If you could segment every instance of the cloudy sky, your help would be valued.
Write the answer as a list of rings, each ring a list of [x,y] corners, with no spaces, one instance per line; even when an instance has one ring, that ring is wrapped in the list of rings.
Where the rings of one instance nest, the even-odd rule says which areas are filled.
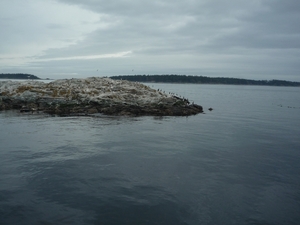
[[[0,73],[28,73],[36,75],[42,78],[62,78],[132,74],[175,74],[200,75],[214,77],[231,77],[255,79],[278,79],[296,81],[300,81],[300,0],[294,0],[146,0],[15,0],[0,0]]]

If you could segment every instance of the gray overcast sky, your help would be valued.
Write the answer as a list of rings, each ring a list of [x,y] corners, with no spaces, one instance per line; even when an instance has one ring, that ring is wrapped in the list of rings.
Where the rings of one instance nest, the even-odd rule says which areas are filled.
[[[43,78],[64,78],[98,76],[106,76],[126,74],[175,74],[198,75],[216,77],[231,77],[255,79],[278,79],[296,81],[300,81],[300,0],[146,0],[0,0],[0,73],[30,73]]]

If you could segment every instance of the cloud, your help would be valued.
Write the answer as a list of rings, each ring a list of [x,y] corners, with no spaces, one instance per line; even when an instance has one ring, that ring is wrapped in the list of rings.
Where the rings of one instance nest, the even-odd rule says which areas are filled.
[[[27,62],[28,56],[43,55],[44,51],[53,48],[59,49],[74,45],[85,38],[87,34],[100,28],[104,28],[108,25],[105,23],[101,23],[101,18],[98,14],[87,11],[76,6],[72,6],[48,0],[44,1],[31,0],[25,1],[12,0],[10,1],[1,2],[1,15],[0,26],[4,29],[1,29],[1,44],[0,46],[1,58],[5,59],[4,63],[9,63],[14,64]],[[17,59],[15,61],[11,60],[13,58]],[[3,62],[0,62],[3,66]]]
[[[282,1],[278,0],[254,0],[250,1],[230,0],[188,0],[184,1],[174,0],[155,0],[151,1],[127,0],[106,1],[102,0],[70,0],[44,1],[30,0],[25,3],[19,0],[12,0],[1,4],[1,27],[5,27],[6,31],[1,38],[5,44],[0,46],[0,66],[7,71],[12,68],[22,70],[27,69],[38,75],[60,74],[59,70],[64,74],[75,74],[105,75],[126,74],[134,69],[135,73],[146,74],[154,73],[159,74],[172,73],[266,79],[280,78],[285,79],[300,80],[299,74],[300,44],[299,40],[300,30],[298,23],[300,19],[300,11],[299,2],[295,0]],[[95,73],[96,69],[101,67],[103,74]],[[116,54],[122,56],[112,57]]]
[[[133,53],[130,51],[126,51],[128,52],[122,52],[109,54],[95,55],[76,56],[65,57],[51,58],[41,59],[35,60],[40,62],[45,61],[43,62],[50,61],[56,61],[73,60],[91,60],[95,59],[112,58],[116,58],[125,57],[131,53]]]

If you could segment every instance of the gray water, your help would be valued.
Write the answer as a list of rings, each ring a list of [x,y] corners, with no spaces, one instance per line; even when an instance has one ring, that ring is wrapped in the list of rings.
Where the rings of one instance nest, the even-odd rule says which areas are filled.
[[[189,117],[137,117],[133,118],[101,116],[96,118],[90,117],[53,117],[41,114],[21,114],[16,111],[0,111],[0,224],[26,225],[31,224],[49,225],[70,224],[80,225],[91,224],[151,224],[190,225],[207,224],[211,225],[252,224],[300,224],[300,88],[245,86],[165,84],[147,84],[151,87],[177,93],[204,107],[205,113]],[[211,106],[214,110],[208,111]]]

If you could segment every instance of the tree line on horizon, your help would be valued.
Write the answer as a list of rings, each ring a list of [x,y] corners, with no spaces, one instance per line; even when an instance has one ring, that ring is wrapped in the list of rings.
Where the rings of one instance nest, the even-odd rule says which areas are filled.
[[[300,86],[300,82],[295,82],[283,80],[256,80],[236,78],[216,77],[197,76],[187,75],[175,75],[125,75],[111,76],[110,79],[120,79],[124,80],[142,82],[149,83],[153,82],[162,83],[183,83],[206,84],[220,84],[241,85],[257,85],[280,86]]]
[[[1,73],[0,75],[0,79],[40,79],[40,78],[36,76],[31,74],[17,73]]]
[[[120,79],[124,80],[141,82],[150,83],[154,82],[161,83],[182,83],[205,84],[219,84],[240,85],[257,85],[280,86],[300,86],[300,82],[296,82],[283,80],[256,80],[236,78],[216,77],[199,76],[187,75],[180,75],[173,74],[169,75],[126,75],[110,76],[111,79]],[[36,76],[31,74],[17,73],[0,73],[0,79],[41,79]]]

